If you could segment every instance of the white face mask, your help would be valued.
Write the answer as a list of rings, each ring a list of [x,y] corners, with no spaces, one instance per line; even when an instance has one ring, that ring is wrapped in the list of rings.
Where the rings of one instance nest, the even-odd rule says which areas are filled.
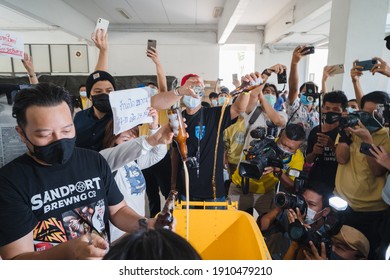
[[[316,215],[316,214],[320,213],[324,211],[324,209],[318,212],[315,211],[308,207],[307,210],[307,211],[304,222],[305,224],[309,224],[310,225],[314,223],[320,219],[321,218],[319,218],[315,220],[314,219]]]
[[[87,97],[87,95],[86,91],[80,91],[79,93],[81,97]]]
[[[218,100],[218,104],[219,106],[223,106],[225,102],[226,98],[227,97],[219,97]]]
[[[201,100],[200,98],[198,99],[199,98],[194,98],[190,96],[185,95],[183,98],[183,103],[186,107],[190,109],[194,109],[195,108],[201,104]]]
[[[155,88],[150,87],[151,96],[153,96],[157,94],[158,92],[159,91]]]
[[[211,100],[211,103],[213,106],[214,107],[218,106],[218,103],[216,99],[212,99],[214,100]]]

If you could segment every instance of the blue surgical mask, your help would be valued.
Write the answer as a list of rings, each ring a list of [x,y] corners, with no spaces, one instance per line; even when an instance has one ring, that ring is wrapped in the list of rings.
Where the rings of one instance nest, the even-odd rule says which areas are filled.
[[[356,111],[357,111],[357,110],[351,107],[347,107],[346,109],[348,113],[352,113]]]
[[[223,106],[225,102],[226,98],[227,97],[219,97],[218,100],[218,104],[219,106]]]
[[[79,94],[81,97],[87,97],[87,95],[86,91],[80,91]]]
[[[218,101],[215,99],[211,100],[211,103],[213,106],[214,107],[218,106]]]
[[[303,105],[307,106],[313,104],[309,101],[308,101],[306,96],[302,93],[300,95],[300,101]]]
[[[264,97],[271,106],[271,107],[275,107],[274,106],[276,102],[276,96],[271,94],[265,94]]]
[[[190,109],[194,109],[195,108],[201,104],[201,100],[200,98],[196,98],[189,96],[185,95],[183,98],[183,103],[186,107]]]

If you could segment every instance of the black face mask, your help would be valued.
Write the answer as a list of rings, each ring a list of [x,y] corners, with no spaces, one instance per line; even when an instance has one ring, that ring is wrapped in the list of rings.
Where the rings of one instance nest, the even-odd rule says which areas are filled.
[[[92,102],[94,107],[98,110],[103,113],[107,113],[111,112],[111,107],[108,94],[101,94],[97,95],[92,95]]]
[[[54,165],[58,165],[65,164],[69,160],[73,153],[75,144],[76,137],[70,138],[64,138],[51,143],[45,146],[36,146],[26,137],[27,140],[33,145],[34,151],[29,152],[38,159],[48,164]]]
[[[342,257],[337,254],[332,250],[330,254],[328,259],[331,260],[344,260]]]
[[[383,127],[381,123],[383,122],[382,118],[380,117],[375,113],[374,114],[375,118],[374,119],[373,115],[367,112],[363,111],[358,111],[354,113],[358,115],[361,122],[371,133],[376,131]]]
[[[322,114],[322,117],[325,122],[325,123],[329,124],[333,124],[339,121],[341,117],[341,113],[329,112]]]

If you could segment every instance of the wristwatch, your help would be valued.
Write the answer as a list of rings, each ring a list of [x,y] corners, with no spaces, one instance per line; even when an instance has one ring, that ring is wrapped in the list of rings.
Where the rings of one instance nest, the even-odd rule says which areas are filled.
[[[283,170],[281,168],[280,170],[276,172],[274,170],[273,174],[276,178],[280,179],[283,174]]]

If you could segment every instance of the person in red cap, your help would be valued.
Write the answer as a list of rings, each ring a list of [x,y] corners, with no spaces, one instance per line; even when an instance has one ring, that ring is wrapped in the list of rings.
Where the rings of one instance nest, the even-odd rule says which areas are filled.
[[[204,84],[202,79],[196,74],[188,74],[183,77],[181,81],[182,88],[190,82],[191,84],[200,82],[200,85],[196,85],[192,89],[197,95],[197,97],[189,96],[184,96],[182,101],[185,107],[183,115],[186,120],[187,128],[187,132],[189,136],[187,140],[188,158],[187,163],[190,181],[190,200],[207,201],[226,201],[223,174],[223,155],[224,151],[223,138],[223,133],[224,129],[231,125],[241,112],[245,112],[249,99],[249,93],[244,93],[240,94],[232,105],[225,107],[218,107],[204,108],[201,104],[201,98],[204,94]],[[184,179],[183,163],[179,159],[179,153],[177,147],[174,142],[171,155],[172,167],[172,173],[171,182],[172,188],[178,190],[182,200],[186,198]],[[215,189],[212,184],[215,156],[215,149],[217,149],[216,158]],[[219,133],[219,141],[217,146],[217,133]],[[222,126],[218,129],[220,118]]]

